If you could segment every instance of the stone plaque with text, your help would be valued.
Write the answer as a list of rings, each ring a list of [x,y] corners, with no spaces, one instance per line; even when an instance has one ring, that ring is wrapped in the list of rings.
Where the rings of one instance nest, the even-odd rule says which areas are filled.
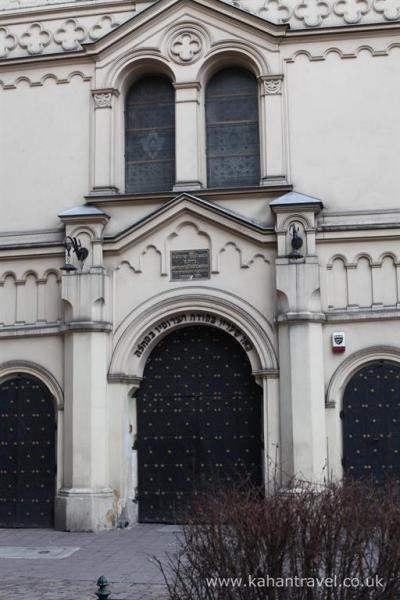
[[[171,251],[171,280],[185,280],[208,279],[210,276],[210,264],[209,249],[200,249],[198,250],[181,250]]]

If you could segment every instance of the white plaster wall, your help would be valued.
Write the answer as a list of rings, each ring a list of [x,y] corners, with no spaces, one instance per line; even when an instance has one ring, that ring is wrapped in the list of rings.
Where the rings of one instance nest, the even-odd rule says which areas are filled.
[[[64,354],[63,341],[63,337],[54,335],[55,336],[37,336],[28,338],[24,337],[4,338],[0,338],[0,365],[10,361],[24,361],[35,364],[47,370],[57,381],[61,388],[63,388],[64,377],[63,358]]]
[[[82,203],[84,194],[88,193],[89,177],[89,163],[90,83],[83,81],[81,76],[77,75],[68,83],[58,85],[54,79],[49,79],[40,87],[31,87],[28,82],[22,82],[14,89],[0,91],[0,168],[2,220],[1,231],[25,231],[59,227],[58,212]]]
[[[400,115],[396,103],[400,92],[400,82],[396,74],[398,69],[399,49],[395,48],[386,56],[372,56],[368,50],[360,51],[357,58],[341,59],[336,52],[329,53],[326,59],[312,62],[303,54],[287,65],[287,80],[291,171],[291,180],[297,190],[321,198],[328,210],[343,210],[389,208],[393,205],[393,190],[399,189],[400,175],[397,166],[397,157],[400,151]],[[377,41],[374,45],[380,48],[382,44]],[[325,48],[334,44],[327,42]],[[306,49],[314,54],[312,47]]]

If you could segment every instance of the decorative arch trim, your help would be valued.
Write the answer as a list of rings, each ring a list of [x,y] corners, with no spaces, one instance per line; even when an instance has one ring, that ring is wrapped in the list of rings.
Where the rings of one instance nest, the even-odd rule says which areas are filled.
[[[142,377],[148,356],[163,336],[177,328],[192,324],[199,324],[220,327],[235,337],[246,348],[253,372],[266,371],[276,372],[278,365],[276,354],[271,340],[273,336],[271,325],[252,307],[238,298],[210,288],[192,288],[183,295],[181,289],[163,294],[151,299],[133,311],[118,328],[117,334],[118,338],[110,363],[109,381],[129,377]],[[187,320],[187,314],[204,315],[195,321]]]
[[[219,71],[230,66],[235,66],[247,70],[257,78],[261,76],[268,75],[270,71],[266,62],[261,54],[252,46],[244,42],[240,42],[236,40],[224,41],[213,45],[201,65],[198,73],[196,79],[202,86],[206,86],[207,82]]]
[[[389,346],[374,346],[355,352],[341,363],[333,374],[329,383],[326,395],[326,408],[334,408],[341,405],[345,388],[353,375],[362,367],[370,362],[378,360],[388,360],[400,364],[400,348]]]
[[[111,68],[106,80],[107,87],[119,90],[124,97],[134,82],[144,76],[153,75],[161,75],[167,77],[174,83],[175,81],[175,75],[169,64],[168,60],[161,55],[160,51],[156,50],[138,50],[136,49],[131,52],[122,56],[119,60],[114,63]]]
[[[345,267],[349,263],[347,262],[347,258],[342,254],[335,254],[330,258],[328,263],[327,265],[327,269],[332,269],[335,261],[341,261]]]
[[[315,229],[309,219],[308,219],[303,215],[299,213],[291,213],[283,220],[281,225],[279,229],[281,231],[287,231],[288,227],[293,221],[297,221],[301,223],[306,231],[314,231]]]
[[[28,361],[7,361],[7,362],[0,364],[0,383],[21,373],[31,376],[41,381],[46,386],[53,398],[55,409],[57,411],[63,410],[64,406],[64,398],[62,389],[56,378],[46,369],[39,364]]]

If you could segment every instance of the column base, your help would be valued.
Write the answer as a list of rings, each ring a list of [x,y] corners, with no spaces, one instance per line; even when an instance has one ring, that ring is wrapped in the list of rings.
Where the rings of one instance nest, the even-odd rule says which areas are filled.
[[[71,488],[69,489],[61,489],[55,499],[55,528],[58,530],[80,532],[92,532],[107,529],[113,529],[116,525],[116,512],[114,504],[114,493],[109,489],[94,491],[96,490]]]

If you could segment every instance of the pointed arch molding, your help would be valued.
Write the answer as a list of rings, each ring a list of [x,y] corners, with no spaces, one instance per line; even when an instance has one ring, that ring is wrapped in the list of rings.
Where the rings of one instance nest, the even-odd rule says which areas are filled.
[[[343,395],[345,388],[351,378],[361,367],[370,362],[378,360],[388,360],[400,364],[400,348],[389,346],[373,346],[354,353],[343,361],[337,368],[330,380],[326,395],[326,407],[329,408],[341,407]]]
[[[64,406],[64,400],[62,388],[56,378],[45,368],[33,362],[27,361],[8,361],[0,364],[0,382],[22,373],[25,375],[29,375],[38,379],[45,385],[53,397],[55,410],[63,410]]]
[[[278,367],[277,359],[273,343],[273,331],[269,322],[254,308],[236,296],[213,289],[192,287],[185,290],[179,289],[160,295],[147,301],[130,313],[116,331],[116,341],[109,368],[109,382],[128,382],[142,377],[147,358],[162,337],[177,328],[190,324],[201,324],[218,327],[234,336],[246,350],[254,374],[269,376],[276,376]],[[190,321],[190,314],[200,315],[195,321]]]

